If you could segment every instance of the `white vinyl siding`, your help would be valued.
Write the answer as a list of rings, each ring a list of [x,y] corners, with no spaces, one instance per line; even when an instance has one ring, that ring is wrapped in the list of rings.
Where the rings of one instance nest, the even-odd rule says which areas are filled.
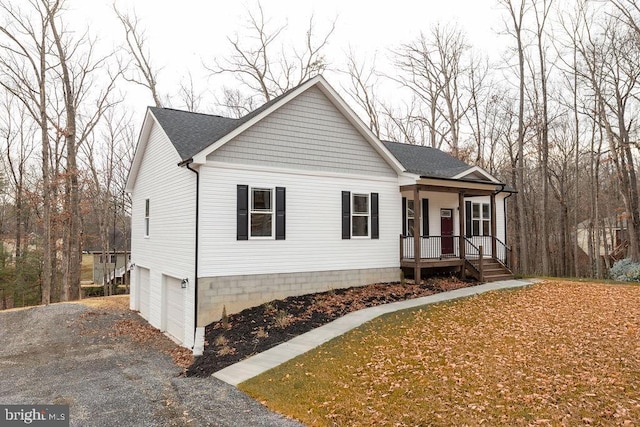
[[[200,275],[206,277],[237,275],[361,269],[374,268],[399,267],[398,248],[398,236],[401,231],[400,195],[397,179],[382,180],[355,176],[344,176],[297,174],[285,171],[261,171],[246,167],[215,164],[201,167],[201,246]],[[268,187],[287,187],[286,225],[287,229],[287,240],[263,240],[236,241],[236,210],[237,184],[247,182],[259,183]],[[346,190],[359,194],[379,193],[379,213],[380,239],[341,239],[341,192]]]
[[[149,314],[141,313],[152,326],[162,330],[167,322],[163,321],[166,293],[163,289],[163,276],[189,278],[190,286],[182,291],[185,318],[190,320],[184,323],[183,343],[186,347],[193,345],[193,301],[195,229],[195,174],[185,168],[177,167],[180,157],[160,126],[154,123],[147,142],[142,163],[132,193],[132,240],[131,261],[136,265],[135,270],[140,266],[148,269],[149,285]],[[137,289],[140,285],[136,279],[140,275],[132,274],[132,295],[138,295]],[[153,222],[149,235],[145,237],[147,225],[147,213]],[[136,309],[139,303],[132,298],[131,307]],[[152,206],[147,206],[147,200]],[[147,212],[147,207],[152,211]]]
[[[239,164],[280,167],[294,170],[323,171],[375,176],[397,177],[396,173],[344,116],[318,88],[312,87],[208,156],[207,160]]]
[[[497,195],[496,196],[496,237],[506,244],[509,245],[511,243],[506,241],[505,216],[505,205],[508,194],[502,193]]]

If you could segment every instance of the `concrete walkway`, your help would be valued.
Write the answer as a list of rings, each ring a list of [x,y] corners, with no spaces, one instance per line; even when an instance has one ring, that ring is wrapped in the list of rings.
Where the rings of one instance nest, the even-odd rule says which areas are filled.
[[[424,297],[397,302],[364,309],[350,313],[336,320],[292,339],[284,343],[225,368],[213,374],[214,377],[234,386],[294,358],[375,318],[388,313],[480,294],[491,291],[523,287],[536,282],[535,280],[506,280],[479,285],[436,294]]]

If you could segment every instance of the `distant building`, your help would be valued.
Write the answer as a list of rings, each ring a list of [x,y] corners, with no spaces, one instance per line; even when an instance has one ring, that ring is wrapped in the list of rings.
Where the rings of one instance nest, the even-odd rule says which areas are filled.
[[[105,254],[101,251],[94,251],[90,253],[93,255],[93,279],[94,283],[102,285],[106,283],[110,283],[115,279],[117,283],[123,283],[123,279],[125,275],[129,270],[131,262],[131,256],[130,252],[114,251]]]
[[[603,218],[600,224],[592,224],[589,219],[578,224],[577,229],[577,234],[578,246],[585,254],[589,255],[589,245],[590,235],[593,238],[594,252],[601,257],[610,256],[615,260],[626,257],[626,247],[628,243],[628,232],[627,219],[620,215]],[[600,242],[599,249],[595,247],[596,243],[595,234],[600,233]]]

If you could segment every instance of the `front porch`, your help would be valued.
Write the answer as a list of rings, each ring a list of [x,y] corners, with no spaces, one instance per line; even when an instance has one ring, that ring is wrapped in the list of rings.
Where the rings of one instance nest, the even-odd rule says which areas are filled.
[[[482,282],[510,279],[514,277],[511,268],[512,262],[511,257],[512,251],[500,240],[491,236],[477,236],[470,238],[462,236],[420,236],[420,257],[416,260],[415,253],[415,242],[413,237],[400,235],[400,260],[401,268],[410,268],[414,270],[414,277],[420,277],[423,271],[431,269],[453,267],[457,269],[463,278],[469,275]],[[460,246],[465,248],[461,257]]]
[[[401,186],[403,198],[403,232],[400,236],[399,244],[401,268],[412,269],[415,280],[420,281],[424,270],[449,267],[457,270],[462,278],[469,275],[482,282],[513,278],[511,255],[512,251],[498,236],[496,201],[496,195],[501,191],[496,191],[495,185],[475,182],[447,182],[444,186],[441,180],[433,180],[421,178],[416,184]],[[507,230],[503,226],[502,235]]]

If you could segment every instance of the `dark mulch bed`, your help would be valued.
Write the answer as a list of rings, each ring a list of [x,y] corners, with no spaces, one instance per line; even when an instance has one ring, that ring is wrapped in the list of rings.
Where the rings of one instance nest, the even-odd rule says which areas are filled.
[[[197,358],[186,372],[187,376],[207,377],[217,371],[257,353],[262,352],[290,339],[330,322],[348,313],[373,306],[426,296],[441,292],[475,285],[477,282],[467,282],[454,278],[435,278],[424,281],[420,286],[410,283],[386,283],[355,287],[293,297],[277,300],[244,310],[207,326],[205,330],[205,347],[203,355]]]

